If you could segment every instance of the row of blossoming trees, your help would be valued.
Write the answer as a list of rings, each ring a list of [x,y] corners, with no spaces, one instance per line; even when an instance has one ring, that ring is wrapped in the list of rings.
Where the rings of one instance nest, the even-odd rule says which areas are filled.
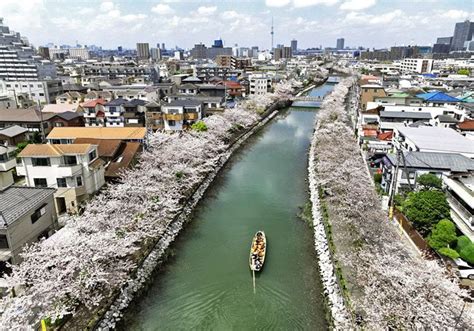
[[[12,275],[6,278],[10,286],[23,289],[17,297],[4,297],[0,303],[0,324],[2,328],[13,329],[36,325],[40,319],[47,318],[53,322],[76,312],[78,306],[93,310],[124,285],[144,257],[144,252],[156,243],[172,220],[179,214],[186,200],[201,182],[217,167],[220,157],[226,153],[232,138],[254,125],[260,118],[256,111],[275,102],[288,99],[300,84],[295,81],[285,81],[276,85],[275,93],[252,98],[221,114],[208,117],[203,120],[208,130],[198,132],[193,130],[174,134],[156,133],[151,138],[149,150],[143,153],[136,168],[123,172],[121,183],[108,186],[87,204],[83,214],[69,219],[65,227],[45,241],[28,246],[22,256],[24,260],[19,266],[13,266]]]
[[[416,328],[443,329],[455,327],[472,327],[473,313],[464,303],[465,292],[459,288],[457,281],[447,277],[443,268],[434,261],[423,260],[409,249],[394,225],[390,223],[386,214],[381,208],[380,201],[373,187],[358,145],[350,126],[350,122],[345,103],[349,90],[355,83],[355,78],[345,78],[325,100],[318,116],[319,124],[315,138],[315,178],[309,179],[321,189],[323,203],[325,204],[335,247],[335,259],[341,264],[349,295],[349,307],[354,325],[366,329],[412,329]]]

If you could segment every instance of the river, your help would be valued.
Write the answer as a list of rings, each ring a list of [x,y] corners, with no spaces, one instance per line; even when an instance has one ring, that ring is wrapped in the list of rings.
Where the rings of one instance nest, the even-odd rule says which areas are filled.
[[[296,216],[308,200],[307,171],[307,155],[317,110],[290,108],[282,112],[243,146],[225,167],[197,208],[192,219],[172,246],[173,255],[155,276],[146,292],[125,315],[121,328],[127,330],[259,330],[263,329],[282,330],[323,330],[328,328],[311,227]],[[264,230],[267,236],[268,244],[267,256],[263,270],[256,278],[256,293],[253,292],[252,277],[248,264],[248,256],[252,237],[257,230]],[[332,89],[332,85],[327,84],[311,90],[310,95],[316,96],[325,94]]]

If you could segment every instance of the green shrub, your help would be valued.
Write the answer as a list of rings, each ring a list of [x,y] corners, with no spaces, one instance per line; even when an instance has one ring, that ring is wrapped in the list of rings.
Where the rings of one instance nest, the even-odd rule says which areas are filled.
[[[381,184],[382,180],[382,174],[378,173],[374,174],[374,182],[380,184]]]
[[[201,121],[198,121],[191,125],[191,127],[192,129],[198,132],[204,132],[208,130],[208,128],[205,122]]]
[[[175,175],[178,180],[183,178],[184,176],[184,172],[180,171],[179,171],[175,173]]]
[[[425,190],[434,189],[441,189],[442,185],[442,181],[440,178],[435,175],[430,173],[425,173],[427,174],[420,175],[417,179],[417,184],[421,186],[421,189]]]
[[[460,257],[467,262],[471,264],[474,264],[474,243],[470,243],[470,244],[463,248],[460,253]]]
[[[450,219],[450,208],[445,196],[444,192],[437,190],[428,190],[426,191],[422,191],[409,193],[407,198],[402,204],[403,212],[413,224],[418,231],[425,237],[429,234],[431,227],[442,219]]]
[[[453,222],[446,219],[443,219],[434,226],[430,235],[428,238],[428,244],[434,249],[438,251],[443,248],[447,248],[450,244],[455,243],[457,239],[456,232],[456,228]]]
[[[457,244],[456,249],[459,254],[462,250],[463,249],[470,244],[471,244],[471,240],[466,236],[461,236],[457,238]]]
[[[455,250],[447,247],[444,247],[438,250],[438,252],[442,255],[446,256],[452,259],[456,259],[460,257],[459,253]]]

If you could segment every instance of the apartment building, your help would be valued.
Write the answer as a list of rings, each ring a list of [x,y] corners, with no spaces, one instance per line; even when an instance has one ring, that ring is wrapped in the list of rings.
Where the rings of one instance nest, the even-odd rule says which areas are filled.
[[[250,95],[263,95],[269,92],[271,92],[272,86],[271,78],[268,76],[264,74],[253,74],[249,76],[250,90]]]
[[[431,73],[431,72],[433,68],[433,59],[408,58],[404,58],[401,62],[400,68],[402,72],[419,73],[421,74],[426,73]]]
[[[0,190],[1,190],[13,184],[14,182],[13,174],[13,170],[16,165],[15,153],[17,149],[16,147],[8,146],[0,146]]]
[[[445,191],[451,210],[451,217],[463,234],[467,236],[474,242],[474,169],[470,169],[470,173],[467,172],[456,174],[449,176],[443,176],[443,182],[445,186]]]
[[[17,165],[17,173],[21,176],[25,176],[26,184],[30,186],[43,188],[47,187],[57,189],[54,194],[57,213],[69,212],[73,213],[78,212],[80,203],[96,193],[105,183],[104,174],[104,161],[98,158],[97,146],[89,144],[29,144],[22,150],[18,156],[21,160],[21,165]]]
[[[25,244],[35,242],[42,238],[47,237],[57,228],[57,216],[54,204],[54,188],[49,188],[21,187],[12,186],[0,191],[0,225],[0,275],[7,270],[5,263],[17,264],[21,262],[21,258],[20,254]]]
[[[55,98],[63,93],[63,88],[60,80],[38,80],[34,81],[30,80],[2,81],[0,78],[0,94],[15,98],[19,104],[19,97],[23,96],[35,103],[38,102],[45,104],[51,103],[57,99]]]
[[[162,105],[162,109],[164,125],[164,129],[167,131],[177,131],[182,130],[187,128],[198,120],[202,119],[202,104],[200,101],[190,100],[175,100],[168,103]]]

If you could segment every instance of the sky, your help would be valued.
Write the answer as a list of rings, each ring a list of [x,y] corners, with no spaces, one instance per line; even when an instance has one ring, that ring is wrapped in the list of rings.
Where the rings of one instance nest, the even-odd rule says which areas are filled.
[[[291,39],[297,39],[299,48],[319,47],[335,47],[337,38],[345,37],[345,45],[381,48],[396,45],[431,45],[440,37],[453,35],[454,23],[474,18],[474,0],[223,0],[219,1],[203,0],[0,0],[0,17],[4,17],[4,24],[27,37],[33,45],[38,46],[48,43],[75,45],[76,41],[83,45],[95,45],[114,50],[119,45],[125,48],[135,48],[136,42],[149,42],[152,47],[158,43],[165,43],[167,48],[178,46],[187,49],[200,42],[210,46],[214,39],[222,38],[226,46],[258,46],[263,50],[271,47],[270,29],[273,16],[274,26],[274,44],[290,44]]]

